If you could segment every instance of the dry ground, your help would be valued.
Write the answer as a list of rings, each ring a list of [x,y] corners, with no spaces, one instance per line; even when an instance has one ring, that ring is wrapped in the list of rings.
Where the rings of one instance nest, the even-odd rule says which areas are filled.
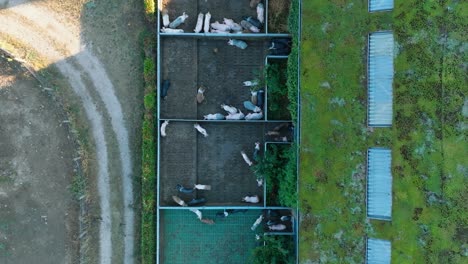
[[[138,45],[138,35],[142,27],[142,1],[90,1],[78,0],[52,1],[0,0],[0,46],[8,49],[34,65],[64,103],[81,128],[80,138],[87,148],[87,155],[84,160],[88,166],[88,199],[90,227],[87,234],[89,242],[85,251],[89,263],[131,263],[138,261],[137,242],[138,216],[135,212],[138,197],[134,191],[134,183],[138,182],[140,158],[140,131],[142,88],[141,66],[142,62]],[[59,263],[70,263],[66,260]],[[56,259],[50,256],[50,261]]]
[[[74,171],[73,166],[74,150],[67,123],[62,122],[66,119],[62,112],[42,90],[37,81],[23,68],[16,61],[8,62],[6,58],[0,56],[0,217],[0,263],[71,263],[77,253],[78,205],[72,198],[70,188]]]

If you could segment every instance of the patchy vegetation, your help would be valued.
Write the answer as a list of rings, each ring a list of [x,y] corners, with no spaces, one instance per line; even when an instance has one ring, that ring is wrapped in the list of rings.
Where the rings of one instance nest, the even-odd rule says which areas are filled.
[[[288,23],[287,23],[289,11],[290,6],[293,1],[289,0],[271,0],[267,2],[269,3],[268,10],[268,29],[269,33],[283,33],[288,32]]]
[[[461,17],[467,6],[455,1],[429,2],[412,0],[395,2],[395,11],[371,14],[367,13],[367,2],[354,2],[350,3],[311,1],[303,3],[301,106],[302,134],[299,201],[302,213],[299,256],[301,262],[362,263],[364,258],[364,236],[392,240],[392,263],[463,263],[468,255],[466,232],[467,219],[466,214],[467,184],[466,139],[466,117],[461,112],[466,99],[464,94],[466,51],[466,36],[462,33],[466,23]],[[396,70],[394,86],[394,128],[367,129],[366,124],[366,35],[377,30],[393,30],[397,44]],[[365,215],[365,156],[367,148],[373,146],[391,147],[393,154],[393,214],[391,222],[367,221]]]
[[[154,2],[158,0],[143,0],[144,4],[144,10],[146,19],[150,22],[154,22],[155,18],[155,14],[156,8],[155,10],[156,3]]]
[[[289,54],[287,66],[287,81],[286,85],[288,90],[288,96],[289,102],[288,109],[291,115],[292,120],[296,125],[297,121],[298,97],[298,45],[298,37],[299,25],[300,21],[298,20],[299,12],[299,0],[292,0],[291,2],[290,11],[288,19],[288,29],[292,37],[292,44],[291,53]]]
[[[292,49],[287,62],[287,72],[281,71],[284,66],[281,60],[270,63],[265,70],[266,82],[268,86],[269,100],[268,110],[270,115],[269,119],[279,119],[288,120],[291,116],[294,123],[297,121],[297,111],[298,67],[297,63],[298,53],[297,39],[298,33],[298,20],[299,4],[298,0],[293,0],[290,4],[288,22],[289,33],[291,32],[293,43]],[[268,144],[266,153],[253,168],[254,172],[258,178],[264,178],[267,186],[267,205],[278,205],[295,208],[297,205],[297,144]],[[289,113],[280,109],[287,105]]]
[[[251,264],[263,264],[267,263],[276,264],[276,263],[280,264],[295,263],[294,245],[294,241],[292,240],[293,236],[283,236],[281,235],[277,236],[265,235],[257,242],[260,244],[266,243],[262,246],[256,247],[253,252]]]
[[[156,36],[153,32],[143,31],[141,35],[142,48],[145,56],[144,63],[144,78],[145,82],[144,103],[145,110],[142,131],[142,213],[141,217],[142,221],[141,228],[141,263],[155,263],[156,249],[156,191],[156,141],[155,128],[157,125],[155,122],[156,100],[156,73],[154,49]],[[149,22],[154,22],[154,0],[145,0],[145,13]],[[152,2],[152,12],[148,13],[147,2]]]
[[[413,1],[397,1],[394,13],[394,31],[399,50],[395,63],[395,121],[393,131],[393,149],[394,205],[392,226],[373,223],[377,236],[387,237],[393,241],[400,241],[393,244],[394,252],[392,259],[397,263],[407,262],[428,263],[464,263],[468,254],[466,228],[468,219],[466,214],[468,197],[467,188],[468,164],[466,160],[466,125],[467,117],[463,116],[462,109],[466,100],[466,69],[463,65],[467,62],[466,47],[467,38],[463,29],[467,24],[462,15],[468,7],[456,1],[429,2]]]
[[[284,144],[268,144],[266,153],[253,168],[254,171],[257,178],[264,178],[266,183],[267,191],[267,205],[271,206],[278,205],[289,207],[296,207],[297,201],[297,193],[296,189],[297,175],[297,169],[296,145]]]
[[[289,105],[288,90],[286,85],[287,81],[287,71],[285,71],[287,60],[274,60],[270,59],[269,63],[265,69],[266,71],[266,80],[268,96],[268,120],[291,120],[291,117],[289,111],[285,111],[285,107]]]

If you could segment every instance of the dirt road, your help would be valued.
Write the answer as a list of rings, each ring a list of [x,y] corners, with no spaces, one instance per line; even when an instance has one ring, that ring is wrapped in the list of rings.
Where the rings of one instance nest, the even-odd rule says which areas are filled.
[[[91,193],[91,201],[96,202],[94,213],[98,214],[90,231],[90,243],[98,243],[99,247],[89,246],[89,258],[92,263],[133,263],[135,259],[135,220],[133,183],[138,175],[140,132],[142,86],[141,79],[141,61],[137,44],[138,33],[142,26],[140,5],[140,1],[107,1],[103,4],[92,1],[85,5],[83,0],[77,1],[50,1],[0,0],[0,42],[14,39],[25,46],[35,50],[48,66],[56,69],[68,81],[70,88],[63,87],[65,96],[68,88],[71,100],[76,102],[85,114],[90,131],[88,135],[92,143],[90,151],[94,153],[95,160],[89,162],[96,167],[90,169],[90,184],[97,182],[97,193]],[[99,252],[94,252],[92,248],[99,248]]]

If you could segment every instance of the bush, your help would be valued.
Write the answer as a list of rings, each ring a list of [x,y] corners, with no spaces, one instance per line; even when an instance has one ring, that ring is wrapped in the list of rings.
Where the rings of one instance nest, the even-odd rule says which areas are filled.
[[[153,22],[155,19],[155,0],[144,0],[144,5],[145,15],[147,19],[149,22]]]
[[[145,88],[144,102],[145,112],[143,120],[142,129],[142,184],[141,188],[142,196],[141,229],[141,263],[145,264],[150,263],[156,263],[156,228],[155,224],[157,219],[155,218],[156,212],[156,157],[155,126],[154,111],[156,104],[155,86],[156,82],[156,76],[154,54],[152,51],[154,50],[155,38],[154,34],[149,31],[143,31],[140,37],[141,45],[145,54],[144,65],[144,77],[146,89]],[[154,0],[145,1],[145,11],[148,18],[147,2],[152,10],[154,14]]]
[[[253,168],[255,174],[257,178],[264,178],[267,186],[267,203],[270,205],[280,205],[290,207],[295,207],[297,203],[297,177],[296,170],[297,166],[296,151],[295,145],[291,146],[271,144],[268,147],[267,151],[263,157]]]
[[[144,104],[145,110],[151,113],[154,111],[156,99],[154,91],[150,93],[145,95],[144,98]]]
[[[295,263],[294,245],[293,244],[290,236],[272,236],[264,235],[262,239],[258,242],[262,244],[265,243],[265,245],[259,246],[253,250],[251,263],[256,264],[282,264]]]
[[[144,78],[146,83],[149,84],[150,84],[155,81],[156,77],[155,66],[154,60],[151,58],[145,58],[144,63]]]
[[[155,255],[156,249],[155,245],[156,239],[155,234],[156,230],[155,225],[155,192],[156,184],[155,161],[156,157],[155,153],[154,130],[154,124],[152,120],[144,120],[143,125],[142,168],[142,216],[141,237],[141,241],[142,263],[155,263]]]
[[[278,191],[279,201],[281,205],[289,207],[293,207],[293,208],[297,206],[297,154],[296,149],[297,151],[297,145],[293,145],[284,153],[288,160],[284,169],[284,177],[281,183],[280,187]]]
[[[294,123],[297,123],[298,93],[298,46],[299,14],[299,5],[298,0],[291,1],[290,13],[288,19],[288,27],[289,31],[292,36],[292,47],[291,52],[288,59],[287,72],[287,80],[288,96],[290,104],[288,108],[291,114],[292,119]]]
[[[268,92],[268,118],[275,120],[288,120],[291,118],[289,112],[283,110],[287,107],[289,107],[288,90],[286,85],[287,79],[286,71],[284,70],[286,62],[281,61],[281,62],[276,61],[270,64],[265,68],[266,72],[266,81]]]

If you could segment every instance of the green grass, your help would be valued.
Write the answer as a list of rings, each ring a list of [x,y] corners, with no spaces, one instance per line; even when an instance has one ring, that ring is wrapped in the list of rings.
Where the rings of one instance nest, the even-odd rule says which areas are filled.
[[[76,198],[77,202],[83,195],[85,195],[87,183],[86,182],[86,178],[80,175],[74,175],[71,186],[69,188],[75,200]]]
[[[299,202],[303,217],[301,225],[299,257],[301,262],[308,260],[330,263],[362,263],[364,258],[364,237],[368,236],[392,240],[392,262],[397,263],[444,263],[448,260],[459,264],[467,250],[461,246],[467,243],[466,232],[467,220],[466,207],[462,201],[467,200],[466,187],[467,164],[462,157],[466,156],[466,133],[456,128],[467,119],[461,117],[461,107],[466,99],[462,94],[465,81],[462,66],[467,57],[459,52],[466,39],[462,33],[463,21],[461,15],[466,13],[467,6],[446,1],[396,1],[394,12],[371,14],[367,13],[367,1],[348,2],[336,1],[303,1],[303,20],[301,54],[301,154]],[[392,129],[366,130],[365,50],[367,34],[374,31],[393,29],[399,52],[395,62],[396,70],[394,88],[394,124]],[[393,151],[393,222],[366,221],[364,196],[365,188],[365,155],[367,148],[373,146],[391,147]],[[445,31],[452,39],[441,43]],[[453,11],[449,12],[441,5],[450,5]],[[449,51],[447,42],[453,46]]]
[[[396,40],[401,47],[395,62],[396,69],[395,82],[395,124],[393,128],[393,155],[394,197],[393,224],[376,226],[376,236],[385,236],[394,241],[404,241],[393,244],[394,252],[392,259],[398,263],[408,262],[441,263],[462,263],[462,256],[468,253],[462,246],[468,242],[465,233],[468,220],[468,215],[463,201],[467,201],[466,189],[467,163],[462,157],[467,155],[466,146],[459,142],[466,142],[466,131],[459,129],[461,123],[466,122],[466,118],[462,117],[461,110],[465,99],[462,94],[466,93],[464,71],[461,65],[466,61],[466,57],[461,50],[463,43],[467,41],[467,37],[462,37],[462,24],[467,24],[459,12],[463,9],[467,12],[467,5],[456,4],[452,1],[431,2],[409,1],[397,1],[394,16],[394,29],[396,33]],[[448,5],[453,10],[448,12]]]
[[[303,1],[303,14],[301,57],[301,131],[300,182],[299,203],[304,219],[301,225],[299,256],[301,261],[309,260],[327,263],[363,263],[364,249],[364,237],[366,229],[364,195],[365,157],[367,142],[370,133],[366,130],[365,123],[366,114],[364,80],[365,68],[363,64],[365,53],[366,36],[371,28],[375,28],[381,19],[371,19],[367,12],[367,1],[353,2],[354,6],[343,1]],[[386,130],[379,130],[374,132],[388,138]]]
[[[144,30],[140,35],[139,40],[141,44],[142,53],[144,57],[144,67],[143,75],[145,82],[145,88],[143,102],[145,111],[143,119],[142,130],[142,180],[141,185],[142,191],[141,234],[141,263],[145,264],[156,263],[156,190],[156,153],[155,128],[157,125],[155,120],[156,98],[156,94],[155,90],[156,86],[155,44],[156,34],[152,31]],[[144,14],[151,29],[154,28],[155,14],[155,0],[143,0],[144,6]]]
[[[142,188],[141,247],[141,263],[155,263],[156,249],[156,202],[156,158],[155,125],[156,94],[155,90],[156,84],[156,75],[154,61],[154,41],[155,37],[154,33],[144,31],[141,35],[141,39],[143,54],[145,54],[144,65],[145,92],[143,104],[144,102],[145,113],[143,118],[142,133]]]

